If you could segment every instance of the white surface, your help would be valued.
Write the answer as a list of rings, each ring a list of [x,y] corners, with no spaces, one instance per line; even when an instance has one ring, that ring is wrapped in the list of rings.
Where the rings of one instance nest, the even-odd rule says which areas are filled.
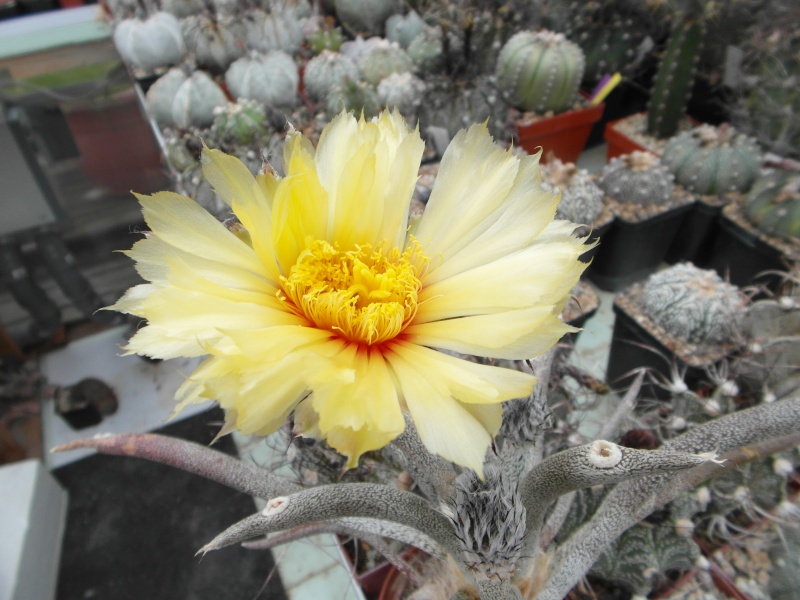
[[[0,488],[2,495],[0,508],[0,600],[49,600],[54,598],[67,503],[67,494],[36,459],[13,463],[0,467]]]
[[[202,359],[178,359],[152,364],[136,356],[121,356],[127,327],[120,327],[72,342],[63,348],[45,355],[41,360],[41,371],[50,385],[68,386],[88,377],[95,377],[109,384],[117,395],[119,407],[116,413],[105,417],[98,425],[78,430],[73,429],[55,412],[51,401],[42,406],[42,421],[45,449],[74,440],[89,437],[99,433],[142,433],[164,426],[175,406],[174,392]],[[92,454],[92,450],[79,450],[62,453],[46,453],[45,459],[49,468],[56,468]],[[209,409],[211,403],[187,408],[178,418],[185,418]]]

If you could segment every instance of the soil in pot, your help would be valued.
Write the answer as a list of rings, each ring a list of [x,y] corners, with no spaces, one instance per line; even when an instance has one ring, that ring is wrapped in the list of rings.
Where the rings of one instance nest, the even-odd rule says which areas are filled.
[[[605,130],[605,138],[608,144],[607,153],[607,161],[617,156],[635,151],[648,151],[660,156],[669,139],[659,139],[647,134],[647,112],[642,112],[607,123]],[[697,122],[687,116],[680,122],[678,132],[689,130],[696,126]]]

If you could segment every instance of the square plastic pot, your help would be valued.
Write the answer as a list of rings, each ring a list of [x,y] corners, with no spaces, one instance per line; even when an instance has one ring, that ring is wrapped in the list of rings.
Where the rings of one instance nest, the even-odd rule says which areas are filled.
[[[599,121],[603,113],[604,104],[597,105],[570,111],[535,121],[529,124],[516,124],[515,138],[518,144],[529,153],[535,153],[537,147],[541,146],[544,150],[542,157],[543,162],[547,160],[547,155],[551,152],[558,158],[565,162],[576,162],[585,147],[589,135],[594,124]]]
[[[719,228],[718,222],[722,213],[722,205],[712,205],[699,200],[694,203],[689,211],[684,217],[666,254],[665,261],[671,265],[682,261],[689,261],[700,267],[706,267],[710,261],[715,241]]]
[[[658,268],[671,245],[683,218],[692,205],[687,204],[672,209],[649,219],[637,223],[625,221],[619,218],[614,220],[610,229],[603,237],[593,262],[588,271],[588,278],[602,289],[608,291],[618,291],[647,276]]]
[[[746,229],[731,219],[723,212],[718,221],[718,230],[707,266],[717,271],[720,275],[739,287],[757,284],[766,285],[771,289],[777,290],[782,278],[776,273],[760,275],[767,271],[787,271],[787,264],[781,251],[765,242],[754,232]]]

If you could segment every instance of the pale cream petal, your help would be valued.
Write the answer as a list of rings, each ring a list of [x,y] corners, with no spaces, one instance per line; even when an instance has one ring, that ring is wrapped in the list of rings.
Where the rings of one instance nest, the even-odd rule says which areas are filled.
[[[162,327],[147,325],[139,329],[127,342],[124,355],[136,354],[164,360],[175,358],[204,356],[208,353],[205,347],[194,338],[182,336],[173,336],[170,330]]]
[[[377,429],[370,429],[366,427],[355,431],[349,428],[335,427],[326,434],[325,438],[328,444],[337,451],[347,457],[346,469],[357,468],[360,457],[366,452],[381,449],[395,439],[400,432],[394,434]]]
[[[430,285],[423,280],[423,288],[419,297],[420,304],[414,320],[414,324],[466,316],[495,313],[534,306],[553,305],[561,302],[577,282],[586,265],[577,259],[587,249],[580,239],[567,235],[557,240],[542,241],[538,239],[526,249],[503,257],[491,263],[471,269]]]
[[[561,195],[542,190],[537,155],[519,158],[494,146],[485,127],[476,125],[456,136],[446,153],[425,212],[415,234],[431,260],[426,278],[432,283],[522,249],[531,243],[552,221]]]
[[[304,325],[280,325],[261,329],[233,330],[220,330],[234,345],[234,352],[257,364],[260,360],[267,363],[276,361],[287,353],[334,339],[336,335],[331,332]]]
[[[405,359],[408,363],[412,364],[429,379],[436,379],[446,386],[453,397],[461,402],[470,403],[498,403],[516,398],[527,397],[532,391],[537,380],[531,375],[514,370],[480,364],[441,353],[432,349],[406,342],[400,341],[388,344],[391,350]]]
[[[143,209],[144,217],[152,232],[169,244],[187,252],[208,259],[222,262],[257,273],[265,274],[265,267],[255,254],[254,250],[226,229],[224,225],[218,221],[193,200],[172,192],[160,192],[149,196],[137,195]]]
[[[517,360],[532,358],[544,353],[565,334],[577,330],[560,321],[557,316],[562,306],[558,305],[555,314],[550,307],[537,307],[487,315],[481,315],[420,324],[409,326],[405,332],[407,340],[420,345],[457,351],[466,354],[497,358]]]
[[[473,469],[482,477],[485,454],[491,442],[490,434],[481,422],[472,415],[462,404],[450,397],[445,387],[426,377],[418,369],[419,365],[407,361],[398,354],[388,350],[386,357],[396,376],[407,408],[421,439],[429,451],[455,463]]]
[[[106,308],[112,310],[141,317],[144,303],[149,296],[161,288],[161,286],[157,286],[150,284],[140,284],[129,288],[117,302]]]
[[[226,154],[220,151],[204,148],[201,157],[204,176],[221,198],[232,207],[234,212],[250,235],[251,242],[269,277],[273,283],[277,283],[279,274],[277,268],[272,237],[271,212],[270,200],[265,194],[265,188],[258,183],[249,170],[238,158]]]

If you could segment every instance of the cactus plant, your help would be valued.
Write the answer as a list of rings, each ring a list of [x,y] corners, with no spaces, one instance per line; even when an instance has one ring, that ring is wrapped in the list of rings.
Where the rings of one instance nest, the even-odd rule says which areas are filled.
[[[393,73],[401,73],[411,71],[413,66],[412,60],[406,52],[396,44],[383,40],[377,40],[358,58],[356,63],[362,79],[370,84],[375,85]]]
[[[723,281],[715,271],[699,269],[690,263],[680,263],[650,276],[642,289],[642,311],[655,323],[677,339],[693,344],[730,344],[736,339],[739,320],[745,303],[742,295],[736,287]]]
[[[162,127],[168,127],[175,124],[172,114],[172,106],[178,90],[183,83],[187,80],[187,76],[182,69],[177,68],[173,68],[153,83],[146,93],[146,105],[149,112],[158,125]]]
[[[555,158],[542,167],[542,173],[543,181],[558,187],[562,192],[561,200],[557,208],[556,217],[581,224],[591,224],[601,213],[603,209],[603,191],[595,182],[591,174],[586,169],[580,169],[573,163],[565,163]]]
[[[655,155],[647,152],[636,151],[630,154],[617,157],[611,160],[604,168],[598,182],[599,187],[608,195],[622,203],[643,206],[662,205],[668,202],[672,195],[674,187],[673,183],[674,177]]]
[[[181,27],[187,47],[198,65],[217,70],[225,70],[233,61],[242,56],[246,34],[243,24],[237,20],[227,17],[220,18],[208,15],[192,15],[182,20]]]
[[[419,71],[428,71],[436,69],[446,58],[443,53],[444,50],[443,33],[442,29],[438,27],[426,27],[408,45],[407,51],[415,67]]]
[[[286,108],[294,106],[297,102],[299,79],[298,68],[292,57],[282,51],[272,51],[263,55],[255,53],[237,60],[230,66],[225,75],[225,80],[231,93],[238,99],[244,98],[257,101],[274,108]]]
[[[407,50],[412,41],[424,30],[425,23],[418,13],[412,10],[408,14],[404,15],[396,14],[388,18],[385,25],[386,29],[386,34],[385,36],[388,40],[399,44],[402,48]]]
[[[327,96],[326,105],[326,111],[331,116],[337,114],[343,110],[354,111],[358,114],[363,112],[366,117],[372,117],[380,111],[381,105],[376,90],[368,83],[348,78],[345,78],[339,85],[335,86]]]
[[[359,77],[359,71],[355,64],[345,55],[327,50],[323,50],[322,53],[307,62],[304,73],[304,81],[306,92],[310,99],[317,101],[325,100],[331,91],[338,86],[347,78],[357,81]]]
[[[424,82],[410,72],[404,73],[393,73],[379,83],[377,89],[378,98],[381,104],[390,108],[396,107],[409,121],[417,113],[423,101],[426,90]]]
[[[336,27],[325,26],[307,36],[306,41],[310,50],[316,55],[320,54],[325,50],[335,52],[339,51],[345,39],[340,28]]]
[[[345,29],[354,35],[383,35],[387,19],[398,11],[398,5],[396,0],[335,0],[335,6],[337,17]]]
[[[746,192],[752,185],[758,174],[762,159],[762,154],[755,140],[738,132],[726,123],[718,127],[703,125],[675,136],[667,144],[660,159],[675,176],[677,182],[689,190],[702,195],[714,195],[721,196],[729,192]]]
[[[789,170],[770,170],[757,181],[744,203],[744,210],[746,217],[764,233],[790,241],[800,242],[800,172]]]
[[[287,9],[274,9],[266,15],[261,23],[261,36],[255,49],[263,51],[279,50],[291,55],[299,51],[304,41],[304,34],[300,23],[295,13]]]
[[[509,98],[512,105],[526,111],[534,111],[541,114],[551,111],[556,113],[568,110],[577,99],[578,87],[583,76],[585,58],[582,51],[576,44],[569,41],[561,34],[545,31],[535,32],[523,31],[514,35],[504,46],[498,58],[496,73],[498,86]]]
[[[225,106],[217,109],[211,132],[224,144],[230,144],[238,146],[245,146],[250,145],[257,141],[267,133],[268,129],[267,119],[263,105],[251,100],[243,99],[236,103],[229,103]]]
[[[113,41],[121,57],[128,63],[149,73],[159,68],[176,64],[182,60],[186,47],[179,22],[174,16],[166,12],[157,12],[145,20],[134,18],[121,21],[114,30]]]
[[[227,99],[223,91],[213,80],[209,75],[202,71],[196,71],[181,84],[176,93],[172,105],[172,120],[178,127],[208,127],[213,123],[216,109],[226,105]]]

